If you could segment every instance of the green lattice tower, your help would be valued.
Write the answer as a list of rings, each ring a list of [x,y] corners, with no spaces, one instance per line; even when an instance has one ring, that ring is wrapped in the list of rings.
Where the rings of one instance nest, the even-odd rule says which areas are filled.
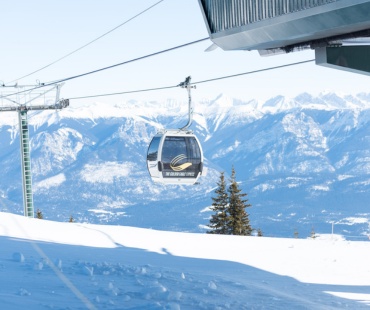
[[[24,211],[24,215],[27,217],[34,217],[33,195],[32,188],[31,160],[30,155],[29,135],[27,115],[27,110],[19,110],[18,114],[19,114],[20,149],[21,153],[21,158],[22,166],[21,164],[22,174],[23,197]]]

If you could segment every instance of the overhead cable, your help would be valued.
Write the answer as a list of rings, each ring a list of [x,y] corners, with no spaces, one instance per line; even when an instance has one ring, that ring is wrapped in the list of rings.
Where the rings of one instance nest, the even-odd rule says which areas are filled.
[[[103,94],[94,95],[77,97],[68,98],[69,100],[82,99],[92,98],[110,96],[126,94],[135,93],[145,92],[162,90],[167,89],[176,88],[180,85],[171,85],[173,86],[168,86],[153,88],[141,89],[129,91],[120,92]]]
[[[209,39],[209,37],[204,38],[173,47],[163,50],[149,54],[116,64],[98,69],[88,72],[73,76],[58,80],[46,83],[42,83],[39,85],[32,88],[14,93],[8,95],[0,96],[0,99],[19,94],[35,90],[41,88],[49,86],[55,84],[60,83],[74,79],[93,74],[110,69],[137,61],[141,60],[162,54],[168,52],[185,47],[198,43],[202,42]]]
[[[204,80],[199,81],[190,83],[192,85],[211,82],[223,79],[232,78],[240,76],[253,74],[262,72],[267,71],[279,69],[292,66],[303,64],[316,61],[313,59],[297,62],[265,68],[241,73],[230,75]],[[137,90],[118,92],[102,94],[75,97],[67,98],[70,100],[83,99],[99,97],[119,95],[126,94],[143,92],[154,91],[162,90],[167,89],[179,87],[181,85],[174,85],[170,86],[166,86],[154,88],[141,89]]]
[[[315,59],[311,59],[309,60],[301,61],[277,66],[260,69],[231,75],[214,78],[200,81],[192,83],[190,84],[198,84],[210,82],[223,79],[238,77],[239,76],[253,74],[262,72],[267,71],[293,66],[307,63],[315,61]]]
[[[110,69],[140,60],[141,60],[158,55],[164,53],[178,49],[194,44],[202,42],[209,39],[209,37],[205,38],[201,39],[187,43],[170,48],[157,52],[129,60],[106,67],[88,72],[70,77],[59,80],[49,83],[50,86],[50,84],[59,83],[74,79],[93,74]]]
[[[12,83],[16,81],[18,81],[26,77],[30,76],[47,68],[64,59],[68,57],[86,47],[97,41],[112,32],[124,25],[143,14],[154,7],[160,3],[164,1],[165,0],[160,0],[154,4],[137,14],[105,33],[101,35],[95,39],[76,49],[62,57],[56,60],[45,66],[41,67],[41,68],[21,77],[13,80],[7,83]]]

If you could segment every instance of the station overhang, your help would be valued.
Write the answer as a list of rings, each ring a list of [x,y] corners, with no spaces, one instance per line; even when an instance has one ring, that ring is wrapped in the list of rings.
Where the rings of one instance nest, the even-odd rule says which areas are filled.
[[[370,36],[370,0],[328,0],[308,1],[298,0],[258,0],[252,1],[242,0],[238,1],[222,0],[213,1],[209,0],[198,0],[212,42],[225,51],[236,50],[257,50],[261,51],[278,50],[289,52],[296,48],[304,47],[314,48],[334,44],[342,40]],[[310,7],[307,3],[312,4]]]

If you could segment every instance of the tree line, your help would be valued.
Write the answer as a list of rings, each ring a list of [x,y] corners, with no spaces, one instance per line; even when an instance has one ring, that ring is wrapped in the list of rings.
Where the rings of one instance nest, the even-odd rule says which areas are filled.
[[[215,191],[216,196],[212,198],[212,204],[211,209],[214,213],[211,217],[208,226],[210,230],[206,233],[213,234],[239,235],[250,236],[253,230],[250,224],[249,215],[245,209],[251,206],[246,198],[247,194],[242,192],[236,180],[235,171],[234,167],[232,167],[231,175],[228,187],[226,182],[224,172],[221,172],[219,181],[217,183],[217,187]],[[262,235],[262,231],[258,230],[258,235]]]

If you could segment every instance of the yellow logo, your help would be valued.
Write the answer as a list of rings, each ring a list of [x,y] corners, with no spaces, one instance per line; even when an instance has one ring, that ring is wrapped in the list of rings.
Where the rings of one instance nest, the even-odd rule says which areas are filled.
[[[180,161],[187,158],[186,157],[184,154],[180,154],[174,158],[173,159],[170,164],[171,169],[175,171],[180,171],[184,170],[193,164],[188,162],[186,163],[184,163],[178,166],[175,165]]]

